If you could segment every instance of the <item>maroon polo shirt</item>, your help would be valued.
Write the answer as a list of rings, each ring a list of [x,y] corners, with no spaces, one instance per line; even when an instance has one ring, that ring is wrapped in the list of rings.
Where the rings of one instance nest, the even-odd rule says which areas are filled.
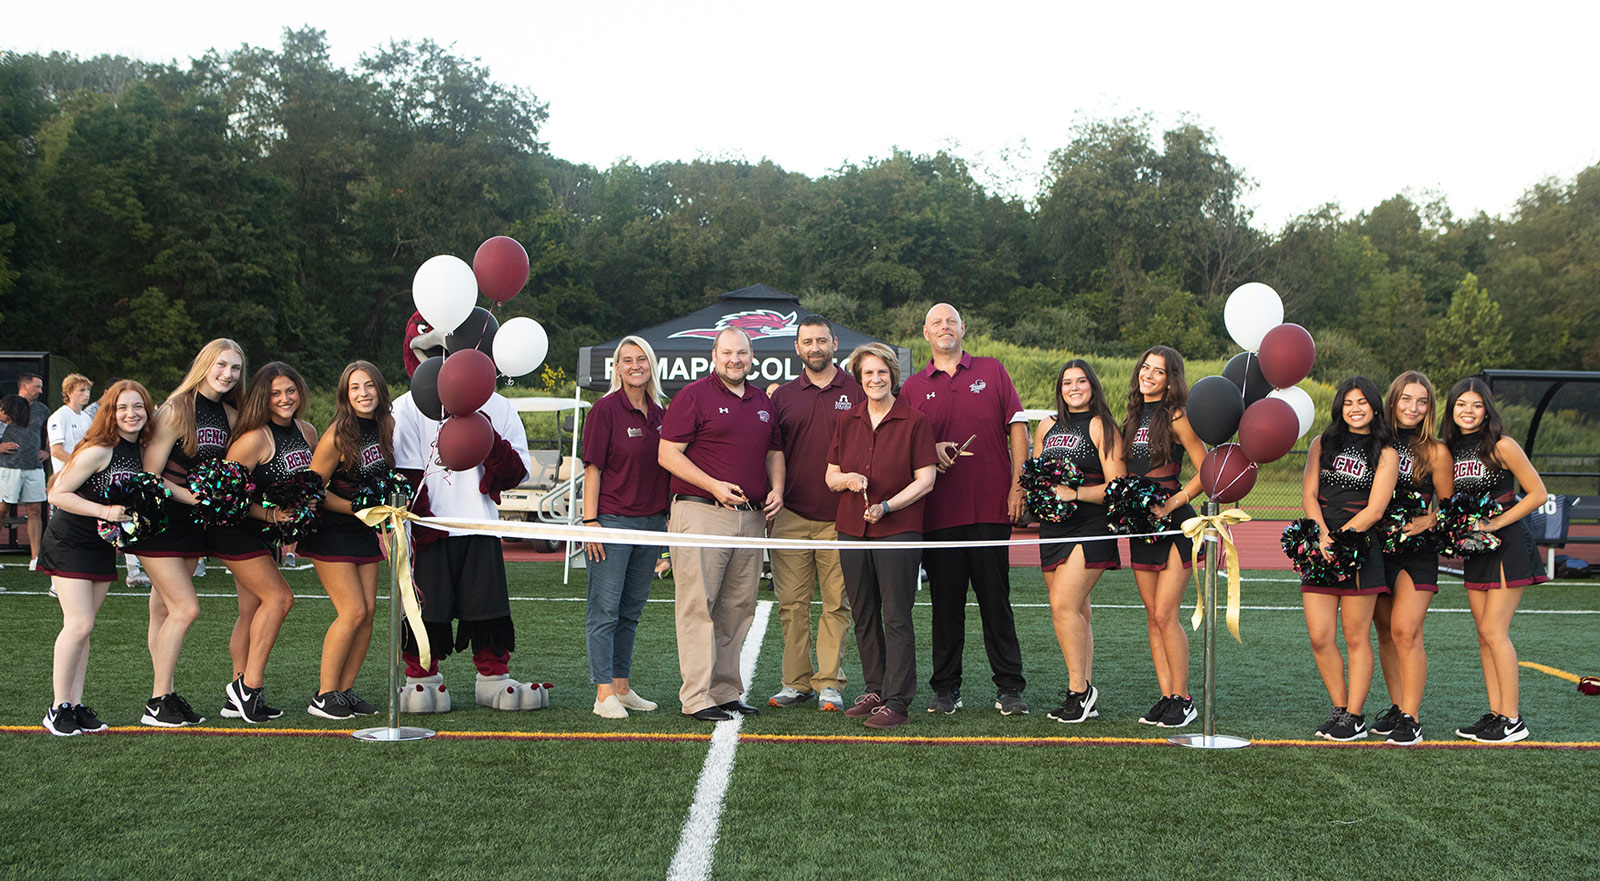
[[[900,394],[912,408],[927,416],[936,442],[950,441],[959,445],[976,436],[966,450],[974,455],[959,458],[941,475],[929,495],[924,531],[984,523],[1010,523],[1006,500],[1012,483],[1009,437],[1011,418],[1022,410],[1020,398],[1005,368],[995,358],[975,357],[963,351],[954,376],[936,368],[932,362],[906,379]]]
[[[878,537],[909,532],[922,533],[924,524],[926,496],[902,509],[896,509],[874,525],[863,520],[868,500],[875,504],[893,497],[912,482],[916,468],[939,464],[935,440],[927,419],[908,405],[903,397],[895,400],[889,412],[874,430],[865,400],[851,409],[839,420],[827,458],[844,472],[862,473],[868,477],[867,501],[857,492],[835,493],[835,527],[840,534],[857,537]]]
[[[601,514],[634,517],[649,516],[665,512],[668,507],[668,472],[659,465],[659,444],[665,410],[651,399],[646,401],[648,413],[642,413],[629,404],[624,390],[620,389],[601,398],[592,408],[584,426],[583,461],[602,471],[597,511]]]
[[[833,519],[837,503],[834,493],[827,489],[825,477],[829,449],[833,440],[835,426],[844,413],[865,399],[862,389],[851,375],[839,368],[826,386],[818,387],[804,375],[780,387],[771,398],[776,410],[786,467],[785,507],[807,520],[824,521]]]
[[[765,462],[767,452],[781,449],[781,440],[772,402],[753,382],[746,382],[743,396],[736,395],[713,373],[684,387],[670,402],[662,426],[662,440],[688,444],[685,452],[689,460],[711,477],[738,485],[748,500],[759,508],[769,492]],[[706,491],[674,475],[670,479],[670,492],[710,498]]]

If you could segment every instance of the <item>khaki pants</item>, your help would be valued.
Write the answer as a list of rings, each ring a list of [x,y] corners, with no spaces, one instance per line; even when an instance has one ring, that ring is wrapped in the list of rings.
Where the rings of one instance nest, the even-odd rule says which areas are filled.
[[[842,688],[846,681],[840,668],[845,639],[850,630],[850,614],[838,550],[789,550],[773,548],[769,552],[784,641],[782,685],[810,693],[825,688]],[[833,541],[838,537],[833,522],[809,520],[783,508],[775,518],[770,534],[774,538]],[[816,642],[817,661],[814,669],[811,660],[811,602],[820,583],[822,606]]]
[[[761,551],[672,546],[671,550],[675,588],[675,616],[681,677],[680,701],[684,714],[739,700],[745,692],[739,667],[743,642],[753,621],[760,573]],[[736,511],[697,502],[673,501],[669,531],[758,538],[764,537],[764,514],[760,511]]]

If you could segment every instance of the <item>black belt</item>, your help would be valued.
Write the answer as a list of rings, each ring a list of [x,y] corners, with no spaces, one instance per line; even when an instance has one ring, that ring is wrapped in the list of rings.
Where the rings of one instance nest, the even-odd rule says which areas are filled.
[[[675,501],[683,501],[694,502],[719,507],[725,507],[714,499],[695,495],[683,494],[673,494],[672,499]],[[748,511],[752,512],[756,510],[752,503],[746,502],[738,505],[732,506],[734,510]]]

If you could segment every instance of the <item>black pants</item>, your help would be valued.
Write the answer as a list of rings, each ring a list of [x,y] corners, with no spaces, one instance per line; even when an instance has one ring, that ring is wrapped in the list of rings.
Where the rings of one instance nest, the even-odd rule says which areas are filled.
[[[878,693],[882,701],[901,714],[907,713],[916,691],[916,652],[912,615],[922,551],[916,549],[880,550],[840,549],[840,563],[851,610],[855,637],[866,690]],[[916,533],[903,533],[870,540],[893,541],[917,541],[922,537]]]
[[[973,546],[965,543],[984,540],[1003,540],[1010,537],[1009,524],[977,524],[927,531],[925,540],[949,545],[925,550],[923,562],[928,574],[932,608],[932,649],[933,671],[930,683],[936,694],[955,690],[961,686],[967,592],[969,581],[976,596],[982,620],[984,641],[995,684],[1000,691],[1020,692],[1025,688],[1019,645],[1009,598],[1009,549],[1004,546]]]

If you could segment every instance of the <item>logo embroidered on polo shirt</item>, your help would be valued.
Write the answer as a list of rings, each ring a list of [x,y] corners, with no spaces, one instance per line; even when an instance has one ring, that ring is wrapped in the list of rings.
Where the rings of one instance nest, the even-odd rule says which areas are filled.
[[[761,421],[765,423],[770,422],[770,416],[769,412],[765,410],[760,410],[762,411],[758,411],[758,415]]]
[[[644,433],[643,429],[631,427],[627,429],[627,436],[631,438],[643,437]]]
[[[725,407],[719,407],[717,411],[721,414],[725,414],[729,413],[729,408]]]
[[[848,410],[852,407],[848,394],[841,394],[834,405],[836,410]]]
[[[934,398],[937,392],[931,391],[925,394],[925,400]]]
[[[987,383],[981,379],[974,382],[970,387],[971,392],[975,394],[980,393],[983,389],[987,387]]]

